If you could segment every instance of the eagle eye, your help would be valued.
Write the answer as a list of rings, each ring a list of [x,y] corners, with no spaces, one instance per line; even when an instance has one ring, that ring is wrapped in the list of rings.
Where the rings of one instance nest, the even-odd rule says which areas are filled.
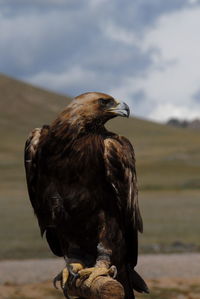
[[[110,106],[114,105],[114,100],[111,98],[101,98],[100,97],[99,102],[102,107],[112,107]]]

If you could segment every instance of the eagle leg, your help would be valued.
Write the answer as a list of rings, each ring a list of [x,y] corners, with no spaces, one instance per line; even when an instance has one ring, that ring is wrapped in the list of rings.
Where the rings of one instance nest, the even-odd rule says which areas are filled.
[[[110,259],[112,252],[111,250],[105,248],[101,242],[100,242],[97,247],[97,251],[98,253],[95,266],[90,268],[85,268],[81,270],[78,272],[79,276],[79,282],[77,283],[81,284],[83,280],[84,282],[90,287],[93,281],[99,276],[110,276],[114,279],[117,275],[117,269],[115,265],[110,266],[111,262]]]

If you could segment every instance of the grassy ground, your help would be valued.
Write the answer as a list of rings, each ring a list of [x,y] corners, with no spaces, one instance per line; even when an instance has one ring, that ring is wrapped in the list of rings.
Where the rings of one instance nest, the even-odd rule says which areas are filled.
[[[200,251],[199,219],[200,203],[200,190],[186,190],[184,191],[154,191],[142,192],[140,198],[140,202],[144,223],[144,232],[140,237],[140,248],[142,252],[173,252],[196,251]]]
[[[189,191],[160,191],[142,192],[140,195],[140,200],[144,223],[144,232],[140,237],[140,251],[145,253],[152,252],[167,252],[200,251],[199,219],[200,201],[199,199],[200,191]],[[36,219],[33,214],[26,192],[14,189],[5,192],[4,196],[1,200],[2,209],[0,211],[1,224],[0,231],[0,255],[1,259],[6,259],[46,257],[52,256],[46,244],[46,241],[41,239]]]

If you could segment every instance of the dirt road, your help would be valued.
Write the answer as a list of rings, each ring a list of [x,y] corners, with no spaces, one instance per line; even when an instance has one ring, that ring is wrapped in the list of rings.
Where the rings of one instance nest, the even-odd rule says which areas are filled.
[[[140,255],[138,264],[137,269],[140,274],[146,279],[151,279],[173,278],[179,278],[183,279],[192,278],[200,278],[200,254],[192,253],[190,254],[174,254],[166,255],[162,254],[152,255]],[[32,283],[39,282],[51,279],[57,274],[59,273],[64,266],[64,260],[58,258],[58,259],[33,260],[15,261],[0,261],[0,284],[11,283],[17,284]]]

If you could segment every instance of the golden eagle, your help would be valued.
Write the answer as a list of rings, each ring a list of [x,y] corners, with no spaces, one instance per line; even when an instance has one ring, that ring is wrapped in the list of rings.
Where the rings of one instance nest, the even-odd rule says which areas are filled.
[[[142,232],[143,228],[138,202],[138,196],[134,150],[130,142],[125,138],[107,130],[104,125],[110,119],[120,115],[128,117],[130,112],[127,104],[123,103],[104,93],[89,92],[76,97],[56,119],[51,125],[45,125],[32,131],[26,142],[25,149],[25,165],[29,197],[38,221],[42,236],[45,232],[47,241],[53,253],[65,259],[67,267],[54,280],[66,280],[66,273],[71,274],[74,278],[81,277],[83,267],[88,270],[87,275],[97,276],[99,269],[115,276],[118,281],[124,286],[126,298],[134,298],[133,289],[142,292],[148,292],[148,288],[143,280],[134,269],[137,263],[138,251],[138,231]]]

